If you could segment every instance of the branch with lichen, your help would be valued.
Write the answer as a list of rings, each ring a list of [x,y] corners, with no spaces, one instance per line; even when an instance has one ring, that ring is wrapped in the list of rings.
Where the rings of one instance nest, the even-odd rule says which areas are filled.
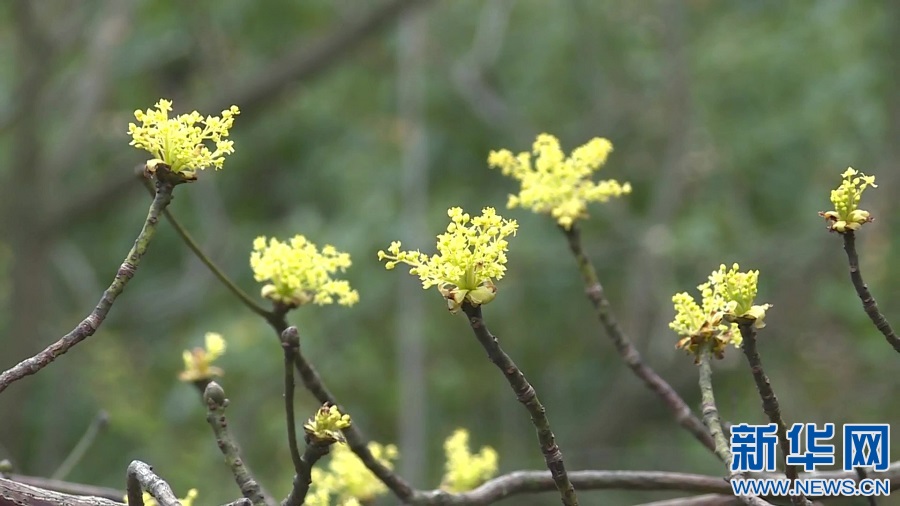
[[[699,362],[699,385],[701,392],[701,397],[703,418],[715,442],[715,452],[726,465],[726,469],[731,473],[728,480],[743,479],[740,472],[731,471],[733,457],[721,423],[716,403],[712,384],[711,351],[707,346],[700,350],[698,358]],[[749,506],[756,506],[771,505],[767,502],[756,497],[740,496],[740,500]]]
[[[743,321],[739,320],[738,325],[743,339],[742,348],[748,362],[762,402],[763,409],[771,423],[776,424],[778,441],[782,454],[782,461],[786,477],[793,482],[797,481],[799,474],[796,466],[787,464],[786,456],[791,454],[789,442],[787,438],[787,427],[783,419],[778,401],[768,377],[764,371],[760,355],[757,350],[757,333],[752,321]],[[795,504],[810,504],[804,496],[795,496],[790,499]]]
[[[111,284],[105,291],[93,311],[72,330],[39,353],[21,362],[0,374],[0,393],[11,384],[27,376],[35,374],[67,352],[73,347],[94,334],[104,321],[115,301],[135,274],[146,251],[156,232],[160,214],[171,201],[174,187],[177,183],[171,177],[159,177],[164,175],[162,169],[156,179],[156,192],[143,226],[134,244],[119,268]]]
[[[181,503],[167,483],[153,472],[152,467],[141,461],[135,460],[130,463],[127,469],[126,489],[128,506],[144,506],[143,493],[146,491],[160,506],[181,506]]]
[[[208,407],[207,420],[215,435],[217,444],[224,457],[243,496],[249,500],[255,506],[273,506],[276,502],[261,487],[241,458],[238,446],[229,432],[228,424],[224,411],[229,402],[222,387],[215,382],[211,382],[207,385],[204,395],[204,401]]]
[[[703,423],[673,388],[649,366],[644,362],[640,353],[628,338],[617,320],[597,275],[595,267],[584,251],[581,242],[579,228],[574,224],[570,229],[560,227],[567,239],[569,247],[575,258],[586,288],[585,292],[593,307],[597,317],[624,362],[660,399],[674,416],[677,423],[689,432],[706,447],[715,452],[715,443]]]
[[[541,450],[548,468],[565,506],[576,506],[578,502],[574,487],[567,474],[562,454],[556,442],[544,407],[538,398],[536,391],[510,357],[502,350],[496,337],[491,334],[484,321],[481,306],[474,306],[466,301],[462,307],[469,320],[470,325],[477,339],[487,353],[489,358],[501,371],[516,395],[517,400],[524,405],[531,416],[532,423],[536,429]]]

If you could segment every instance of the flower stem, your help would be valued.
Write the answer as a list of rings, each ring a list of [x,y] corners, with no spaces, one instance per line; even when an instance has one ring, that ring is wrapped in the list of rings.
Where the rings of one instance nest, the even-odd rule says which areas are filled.
[[[703,423],[679,395],[674,388],[645,363],[640,353],[627,336],[617,320],[605,295],[593,264],[583,250],[579,229],[575,226],[568,230],[560,227],[566,237],[570,249],[575,258],[586,289],[586,294],[594,308],[597,318],[622,359],[638,378],[642,380],[649,389],[655,393],[672,414],[678,424],[689,432],[708,449],[715,451],[715,443]]]
[[[762,402],[763,408],[771,423],[776,424],[778,441],[782,454],[782,461],[786,477],[793,483],[798,479],[798,472],[795,466],[786,464],[786,456],[791,454],[789,442],[787,438],[787,428],[782,416],[779,404],[769,379],[764,371],[760,356],[757,349],[756,330],[752,322],[737,322],[743,339],[741,347],[747,359]],[[810,503],[804,496],[791,496],[792,503],[805,505]]]
[[[848,259],[851,281],[863,305],[864,310],[878,330],[883,334],[888,343],[892,346],[895,351],[900,352],[900,340],[885,317],[879,310],[876,302],[863,279],[860,270],[858,256],[855,245],[855,233],[852,231],[848,231],[843,234],[844,249],[847,255]]]
[[[167,209],[162,212],[166,218],[188,247],[194,254],[226,288],[236,297],[249,309],[255,313],[263,317],[268,317],[270,313],[256,302],[220,269],[203,251],[200,246],[169,210]],[[152,190],[148,185],[148,189]]]
[[[476,337],[487,353],[489,358],[502,372],[516,395],[518,401],[523,404],[530,414],[532,422],[537,432],[539,442],[545,461],[562,499],[562,503],[567,506],[577,506],[578,502],[574,487],[568,477],[561,452],[557,444],[544,408],[537,396],[536,391],[510,357],[502,350],[496,337],[491,334],[484,321],[481,306],[473,306],[467,300],[462,307],[469,320],[470,325]]]
[[[289,447],[295,471],[298,475],[303,471],[304,465],[299,450],[297,441],[294,402],[295,381],[294,376],[294,361],[299,345],[299,336],[296,327],[290,327],[280,334],[284,352],[284,401]]]
[[[368,441],[357,427],[356,422],[342,431],[350,448],[370,471],[380,480],[401,500],[407,502],[414,502],[417,497],[415,489],[396,473],[374,457],[368,447]],[[312,364],[304,356],[299,346],[294,355],[294,366],[299,374],[305,387],[317,400],[321,405],[326,403],[337,407],[342,412],[346,412],[334,396],[329,390]],[[266,320],[277,333],[279,338],[288,327],[285,315],[287,309],[283,307],[277,307]]]

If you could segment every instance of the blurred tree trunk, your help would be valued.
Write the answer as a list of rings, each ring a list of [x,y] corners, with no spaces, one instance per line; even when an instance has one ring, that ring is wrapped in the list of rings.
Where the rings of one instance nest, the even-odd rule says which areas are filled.
[[[3,350],[3,358],[0,368],[6,369],[35,352],[47,344],[40,333],[46,317],[47,253],[45,237],[41,234],[45,197],[41,190],[44,186],[40,160],[41,144],[39,124],[41,95],[50,68],[46,63],[48,50],[32,2],[21,0],[14,4],[16,47],[19,80],[16,93],[16,120],[12,126],[13,138],[11,153],[10,172],[3,188],[3,201],[6,205],[5,236],[8,240],[12,255],[11,273],[12,283],[8,309],[9,321],[0,346]],[[33,383],[23,382],[8,390],[0,399],[0,441],[16,465],[28,465],[28,435],[23,424],[30,392],[35,388]]]
[[[426,221],[428,206],[428,170],[429,160],[427,131],[423,110],[425,102],[424,94],[427,34],[427,14],[423,10],[401,19],[399,27],[397,88],[400,131],[402,148],[401,213],[400,223],[404,242],[413,243],[428,235]],[[425,374],[426,338],[424,319],[424,299],[420,283],[412,277],[404,277],[400,283],[396,318],[396,340],[400,406],[398,424],[400,450],[403,457],[399,471],[413,486],[423,486],[428,463],[426,450],[427,398],[427,379]]]

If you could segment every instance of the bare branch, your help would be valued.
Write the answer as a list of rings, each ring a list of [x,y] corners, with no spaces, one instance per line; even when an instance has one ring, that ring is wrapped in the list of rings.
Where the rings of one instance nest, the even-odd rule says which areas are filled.
[[[642,380],[649,389],[653,391],[674,416],[677,423],[692,434],[698,441],[711,450],[715,451],[715,444],[706,427],[694,414],[691,409],[674,389],[649,366],[645,364],[640,353],[622,329],[605,294],[593,264],[584,251],[581,243],[580,232],[577,225],[568,230],[560,228],[566,237],[570,249],[575,258],[585,286],[585,292],[594,308],[597,318],[622,359],[638,378]]]
[[[723,431],[715,399],[712,383],[712,369],[710,364],[711,352],[707,349],[701,351],[699,358],[699,385],[701,393],[703,418],[715,442],[716,453],[725,464],[730,475],[729,480],[742,479],[741,473],[731,471],[732,459],[733,457]],[[749,496],[740,496],[740,501],[749,506],[771,506],[769,503],[757,497]]]
[[[462,307],[469,320],[470,325],[477,339],[487,353],[489,358],[502,372],[516,395],[517,400],[525,406],[531,416],[531,420],[536,430],[546,464],[560,493],[564,506],[577,506],[578,502],[574,487],[568,477],[561,452],[557,444],[544,408],[538,398],[535,390],[509,356],[502,350],[496,337],[491,334],[484,321],[481,306],[473,306],[467,300]]]
[[[129,506],[144,506],[142,494],[146,490],[156,501],[161,506],[181,506],[181,502],[174,494],[170,486],[162,479],[154,473],[152,467],[145,463],[137,460],[133,460],[127,469],[127,478],[126,487],[128,503]]]
[[[888,343],[892,346],[895,351],[900,352],[900,340],[885,317],[879,310],[876,302],[863,279],[860,270],[858,256],[855,245],[855,232],[848,231],[842,234],[844,244],[844,248],[848,258],[851,281],[863,305],[863,308],[876,327],[884,336]]]
[[[763,408],[771,423],[776,424],[778,441],[782,452],[782,461],[786,477],[793,482],[798,479],[798,471],[796,466],[787,464],[786,456],[791,454],[789,442],[787,438],[787,427],[783,419],[778,401],[768,377],[765,372],[756,345],[756,330],[752,322],[738,321],[739,330],[743,339],[741,347],[747,359],[762,402]],[[808,506],[810,501],[802,496],[792,497],[792,502],[799,505]]]
[[[212,428],[215,435],[217,444],[224,456],[226,461],[243,496],[249,500],[253,506],[274,506],[275,502],[268,493],[264,491],[255,479],[241,457],[239,448],[233,437],[228,430],[228,423],[223,411],[229,403],[221,386],[214,382],[210,382],[207,386],[203,397],[208,409],[207,416],[207,421]]]
[[[174,183],[157,180],[156,194],[150,206],[146,220],[133,246],[118,270],[112,283],[106,290],[93,311],[70,332],[36,355],[23,361],[0,375],[0,393],[12,383],[29,375],[35,374],[82,341],[94,334],[103,322],[116,299],[122,292],[127,284],[134,275],[156,231],[160,214],[171,201]]]

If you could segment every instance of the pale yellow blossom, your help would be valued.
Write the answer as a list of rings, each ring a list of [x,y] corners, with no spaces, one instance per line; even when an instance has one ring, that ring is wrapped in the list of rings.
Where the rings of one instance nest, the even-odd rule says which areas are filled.
[[[588,217],[587,204],[593,202],[604,202],[631,192],[630,183],[621,184],[613,179],[596,182],[591,181],[592,174],[602,167],[613,148],[609,139],[595,138],[573,151],[569,157],[565,156],[556,137],[546,133],[538,136],[533,145],[533,154],[535,158],[532,164],[532,154],[525,152],[515,155],[507,149],[490,152],[488,159],[489,168],[501,168],[502,173],[519,181],[521,186],[520,193],[509,196],[508,207],[524,207],[538,213],[550,214],[560,226],[570,230],[576,220]]]
[[[457,312],[465,300],[476,306],[489,303],[494,298],[496,291],[493,281],[501,279],[505,275],[507,259],[506,254],[508,246],[507,237],[515,234],[518,226],[516,220],[504,220],[492,207],[484,208],[481,215],[473,218],[458,207],[447,210],[451,221],[445,232],[437,237],[437,254],[430,257],[419,251],[401,251],[401,242],[393,241],[387,251],[378,251],[378,259],[387,260],[385,267],[391,270],[400,262],[411,266],[410,273],[419,277],[425,290],[435,285],[447,300],[451,312]]]
[[[351,306],[359,300],[359,293],[351,288],[348,281],[335,279],[331,276],[338,272],[343,272],[352,264],[348,253],[340,252],[330,245],[324,246],[320,252],[317,246],[301,235],[296,235],[287,242],[282,242],[275,238],[258,237],[254,242],[250,262],[256,281],[266,282],[261,291],[263,297],[294,307],[310,303],[321,305],[336,303],[346,306]]]
[[[148,169],[153,170],[159,162],[168,165],[171,171],[181,175],[187,179],[195,179],[196,171],[212,167],[217,170],[222,168],[225,156],[234,152],[233,141],[227,139],[235,118],[240,112],[237,106],[233,106],[221,112],[221,117],[213,116],[202,117],[197,111],[169,118],[169,113],[172,109],[172,101],[161,99],[155,105],[156,109],[136,110],[134,115],[140,125],[130,122],[128,132],[132,137],[131,145],[149,152],[154,157],[147,162]],[[211,142],[216,149],[212,150],[204,143]]]

